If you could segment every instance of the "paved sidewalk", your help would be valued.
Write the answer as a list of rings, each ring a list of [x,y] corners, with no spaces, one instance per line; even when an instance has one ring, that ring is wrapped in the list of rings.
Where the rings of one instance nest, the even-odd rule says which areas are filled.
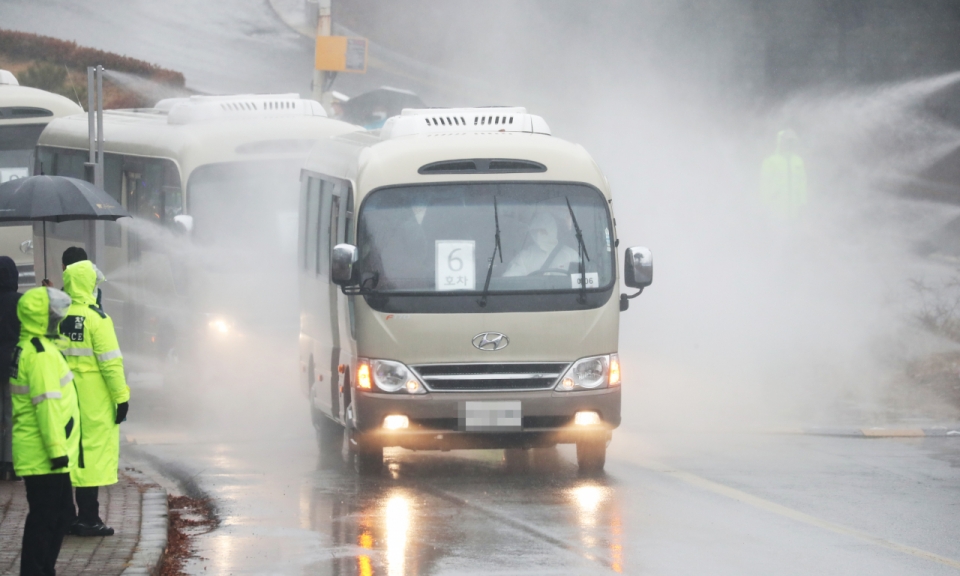
[[[84,538],[69,536],[65,537],[57,565],[57,573],[66,576],[80,575],[125,576],[153,574],[166,547],[167,511],[166,493],[138,472],[122,471],[119,483],[100,491],[101,514],[106,524],[117,530],[114,536],[102,538]],[[27,512],[26,496],[23,483],[2,481],[0,485],[0,576],[19,574],[22,531]]]

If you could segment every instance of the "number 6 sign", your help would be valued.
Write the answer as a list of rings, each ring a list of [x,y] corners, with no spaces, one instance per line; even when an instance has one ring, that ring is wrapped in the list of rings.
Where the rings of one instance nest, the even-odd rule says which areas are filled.
[[[435,244],[436,264],[436,291],[463,290],[475,290],[476,278],[475,255],[475,242],[471,240],[437,240]]]

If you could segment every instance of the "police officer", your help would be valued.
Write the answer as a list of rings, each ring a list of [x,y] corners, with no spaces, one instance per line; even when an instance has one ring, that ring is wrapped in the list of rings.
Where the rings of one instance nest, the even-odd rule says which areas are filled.
[[[50,340],[57,337],[58,325],[70,305],[70,298],[64,293],[53,288],[39,287],[27,291],[19,301],[17,311],[22,328],[20,338],[12,354],[10,370],[10,385],[13,408],[13,450],[15,471],[24,481],[29,509],[24,528],[21,557],[21,575],[53,575],[65,530],[69,521],[65,505],[71,503],[70,471],[79,463],[80,416],[72,373],[56,345]]]
[[[0,360],[0,421],[0,480],[17,480],[13,467],[12,446],[12,407],[9,389],[9,376],[10,366],[8,361],[19,340],[21,327],[17,314],[17,305],[21,295],[18,291],[19,273],[13,260],[6,256],[0,256]]]
[[[125,381],[122,356],[111,319],[96,304],[97,285],[103,280],[102,274],[88,259],[66,266],[63,275],[65,292],[73,299],[66,316],[60,326],[62,352],[75,376],[81,414],[81,443],[84,465],[71,471],[72,483],[76,490],[77,520],[70,531],[77,536],[111,536],[115,531],[105,525],[99,515],[98,487],[118,483],[119,423],[125,420],[129,405],[130,391]]]

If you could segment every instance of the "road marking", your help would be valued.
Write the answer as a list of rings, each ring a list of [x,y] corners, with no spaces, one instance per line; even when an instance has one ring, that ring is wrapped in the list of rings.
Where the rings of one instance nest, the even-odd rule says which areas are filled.
[[[419,485],[415,489],[460,506],[469,508],[479,513],[548,543],[556,547],[567,551],[599,564],[604,567],[615,572],[621,572],[618,566],[610,560],[601,556],[594,554],[554,536],[533,525],[497,511],[491,508],[471,502],[452,493],[431,485]]]
[[[634,460],[634,463],[646,469],[672,477],[691,485],[708,491],[790,519],[839,534],[853,537],[872,544],[951,567],[960,569],[960,561],[920,549],[881,538],[860,530],[830,522],[739,490],[669,466],[655,461]]]

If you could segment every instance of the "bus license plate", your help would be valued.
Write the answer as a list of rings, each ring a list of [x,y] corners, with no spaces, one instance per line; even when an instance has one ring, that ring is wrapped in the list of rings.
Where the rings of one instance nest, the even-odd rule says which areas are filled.
[[[517,431],[521,430],[522,424],[521,401],[467,401],[460,404],[460,429],[473,432],[498,432]]]

